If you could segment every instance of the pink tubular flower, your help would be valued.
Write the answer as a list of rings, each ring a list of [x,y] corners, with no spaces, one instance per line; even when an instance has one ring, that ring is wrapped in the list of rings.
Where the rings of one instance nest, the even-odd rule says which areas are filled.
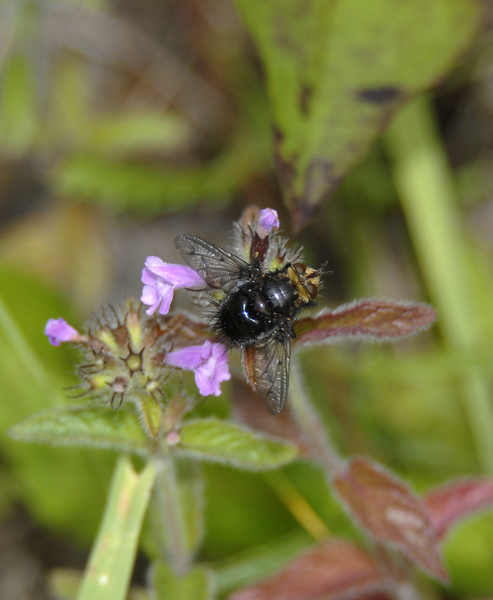
[[[45,328],[45,334],[49,339],[50,343],[55,346],[59,346],[63,342],[74,342],[83,341],[85,338],[79,334],[79,332],[66,322],[62,317],[58,319],[49,319]]]
[[[166,363],[171,366],[194,371],[195,377],[195,381],[201,395],[207,396],[212,394],[218,397],[221,393],[220,382],[229,380],[231,376],[228,369],[227,350],[223,344],[211,342],[207,339],[204,344],[200,346],[190,346],[168,353],[166,357]]]
[[[145,312],[151,316],[159,306],[159,313],[164,315],[168,313],[173,297],[173,292],[175,288],[185,288],[202,287],[206,286],[205,282],[194,270],[187,266],[165,263],[158,257],[150,256],[146,260],[141,280],[144,284],[143,292],[141,298],[142,303],[151,307]]]
[[[261,238],[265,238],[266,237],[275,230],[278,230],[280,224],[278,214],[274,209],[267,208],[260,211],[258,223],[258,232]]]

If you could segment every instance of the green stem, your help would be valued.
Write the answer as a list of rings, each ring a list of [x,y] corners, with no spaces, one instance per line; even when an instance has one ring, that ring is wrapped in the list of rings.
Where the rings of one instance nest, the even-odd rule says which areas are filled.
[[[121,455],[116,464],[102,521],[90,555],[78,596],[78,600],[124,600],[127,596],[143,523],[156,473],[156,466],[150,461],[140,473],[136,472],[129,457]]]
[[[298,423],[303,433],[305,440],[309,447],[315,460],[321,463],[326,470],[329,476],[333,476],[339,473],[342,469],[342,460],[331,446],[328,435],[312,405],[304,388],[301,373],[298,364],[292,359],[290,379],[289,400],[289,404]]]
[[[385,140],[392,160],[394,178],[417,254],[432,300],[438,309],[440,325],[447,343],[455,349],[469,352],[480,343],[479,335],[480,325],[476,319],[479,309],[471,292],[472,286],[469,269],[467,265],[465,239],[460,224],[453,178],[428,99],[424,97],[411,103],[398,114],[388,131]],[[469,422],[481,467],[485,472],[493,473],[493,410],[487,383],[476,368],[469,368],[462,376],[464,406]]]

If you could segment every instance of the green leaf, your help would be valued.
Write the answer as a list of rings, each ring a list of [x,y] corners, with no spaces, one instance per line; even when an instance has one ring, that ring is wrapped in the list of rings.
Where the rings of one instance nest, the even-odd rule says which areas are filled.
[[[370,4],[364,0],[237,0],[246,24],[255,40],[265,68],[277,140],[277,162],[288,205],[293,214],[295,225],[299,227],[308,219],[318,204],[335,189],[349,169],[361,158],[371,142],[380,132],[397,106],[435,83],[452,65],[454,60],[471,40],[479,21],[479,6],[475,0],[373,0]]]
[[[38,412],[67,402],[61,387],[75,382],[66,375],[72,370],[69,349],[64,347],[54,348],[48,343],[43,331],[48,317],[72,314],[50,289],[44,286],[34,277],[20,271],[0,265],[0,347],[0,442],[3,456],[9,467],[10,493],[34,515],[35,519],[45,527],[63,530],[79,542],[89,542],[94,536],[103,506],[108,479],[113,468],[114,458],[110,453],[96,456],[95,451],[87,448],[68,448],[63,451],[52,447],[38,447],[35,452],[30,445],[21,444],[7,435],[9,428]],[[71,323],[77,323],[76,319],[70,318]],[[89,496],[92,502],[85,501]]]
[[[77,407],[64,407],[57,409],[48,410],[33,416],[11,428],[10,433],[15,439],[53,444],[73,445],[89,447],[103,448],[141,453],[145,453],[147,441],[135,415],[125,410],[115,410],[85,405]]]
[[[59,194],[89,201],[97,200],[123,210],[130,208],[139,210],[149,215],[164,210],[176,210],[195,205],[204,199],[214,202],[224,202],[224,198],[233,194],[256,174],[268,167],[271,153],[270,131],[266,110],[255,94],[247,103],[245,121],[239,124],[227,146],[218,155],[203,163],[180,167],[164,168],[162,164],[140,163],[125,161],[117,162],[100,151],[95,156],[93,151],[80,151],[69,157],[52,171],[52,184]]]
[[[179,575],[174,572],[169,565],[161,561],[153,564],[151,572],[151,584],[156,593],[157,600],[211,600],[214,596],[211,571],[203,567],[196,566],[184,575]]]
[[[254,470],[259,470],[275,468],[285,464],[296,458],[298,450],[292,445],[265,437],[228,422],[215,419],[204,420],[189,422],[185,424],[180,433],[180,447],[206,460],[230,463],[237,466]]]
[[[116,154],[122,154],[126,152],[169,150],[184,145],[189,139],[191,135],[191,128],[185,119],[178,114],[147,111],[143,111],[135,113],[125,113],[95,121],[92,125],[94,132],[90,138],[92,150],[98,152],[112,152]]]
[[[153,398],[148,395],[141,395],[133,400],[133,405],[136,411],[142,426],[148,436],[154,440],[157,439],[161,429],[162,415],[162,405]]]
[[[77,156],[70,158],[54,172],[54,184],[60,194],[73,195],[78,198],[89,199],[99,198],[103,202],[123,209],[136,208],[150,215],[163,209],[176,210],[197,204],[200,198],[221,196],[232,193],[239,184],[237,177],[243,180],[243,174],[230,167],[222,157],[215,163],[208,165],[177,169],[165,169],[144,165],[125,163],[116,163],[98,155],[99,156]]]
[[[0,136],[2,153],[6,152],[16,157],[21,156],[27,152],[32,145],[36,134],[36,122],[37,118],[35,96],[35,74],[32,70],[26,57],[19,55],[12,55],[5,68],[2,80],[2,91],[0,97]],[[2,31],[7,33],[8,27]],[[5,12],[1,17],[6,17]]]
[[[126,597],[136,554],[143,521],[156,474],[156,467],[152,462],[140,473],[136,473],[128,457],[121,457],[118,462],[113,477],[110,491],[101,526],[90,556],[81,590],[79,596],[79,600],[122,600]]]

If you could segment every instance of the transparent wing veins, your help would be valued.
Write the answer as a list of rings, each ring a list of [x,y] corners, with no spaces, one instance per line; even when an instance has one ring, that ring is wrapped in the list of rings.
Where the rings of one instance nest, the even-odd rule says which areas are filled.
[[[209,285],[214,288],[221,289],[228,293],[232,291],[238,284],[241,278],[245,278],[251,267],[247,262],[219,247],[198,237],[186,234],[182,234],[175,238],[175,244],[179,252],[189,267],[196,271],[204,280]]]
[[[290,368],[291,340],[287,335],[284,339],[278,339],[274,338],[255,348],[254,363],[254,369],[257,391],[261,396],[268,411],[273,414],[278,414],[284,406],[287,398]]]

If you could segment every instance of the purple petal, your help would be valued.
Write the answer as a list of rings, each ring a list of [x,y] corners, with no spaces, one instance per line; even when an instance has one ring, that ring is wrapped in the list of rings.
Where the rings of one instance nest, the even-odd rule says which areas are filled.
[[[198,346],[193,346],[185,347],[167,354],[166,359],[167,364],[171,366],[189,370],[194,370],[207,358],[206,345],[211,343],[207,340],[204,345]]]
[[[177,288],[194,287],[204,287],[205,282],[194,270],[187,266],[168,263],[163,262],[159,257],[150,256],[146,259],[145,266],[147,270],[149,278],[154,275]],[[143,283],[150,283],[150,281],[143,281]]]
[[[195,370],[195,380],[200,393],[204,396],[212,395],[219,396],[221,393],[220,385],[222,381],[228,381],[231,377],[229,371],[227,359],[227,348],[221,344],[216,344],[221,348],[212,354],[208,361]]]
[[[206,285],[203,279],[192,269],[187,266],[165,263],[158,257],[150,256],[146,260],[142,275],[141,281],[145,284],[141,298],[142,303],[151,307],[145,312],[149,315],[153,314],[159,306],[159,314],[168,314],[172,300],[175,288],[194,287],[203,287]]]
[[[49,319],[45,328],[45,335],[47,335],[51,344],[58,347],[62,342],[70,342],[81,341],[85,338],[79,334],[79,332],[66,322],[62,317],[58,319]]]
[[[201,346],[190,346],[167,354],[166,361],[168,365],[194,371],[195,375],[195,381],[201,395],[205,396],[212,395],[221,395],[220,382],[229,380],[231,376],[228,367],[227,348],[222,344],[214,343],[208,340]]]
[[[140,302],[151,307],[146,311],[146,314],[151,315],[155,312],[158,307],[160,314],[168,314],[173,297],[173,287],[157,281],[154,285],[145,285],[143,291]]]
[[[274,231],[279,229],[279,218],[277,212],[273,209],[268,208],[264,209],[260,212],[258,224],[260,237],[264,238]]]

